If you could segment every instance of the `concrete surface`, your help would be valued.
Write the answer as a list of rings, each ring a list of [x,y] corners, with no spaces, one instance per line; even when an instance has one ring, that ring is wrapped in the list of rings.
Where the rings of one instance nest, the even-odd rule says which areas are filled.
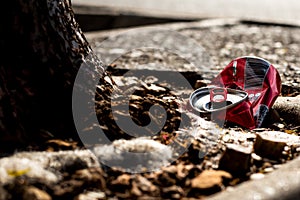
[[[158,17],[189,19],[218,18],[236,18],[248,20],[273,21],[284,23],[296,23],[300,24],[300,1],[294,0],[288,0],[284,1],[276,0],[253,0],[249,1],[231,0],[187,0],[183,1],[179,0],[115,0],[72,0],[73,6],[76,13],[87,14],[102,14],[125,15],[134,15]]]
[[[212,200],[228,200],[226,199],[235,200],[288,200],[295,200],[300,199],[300,159],[299,157],[289,163],[284,165],[279,169],[266,176],[262,179],[245,182],[233,188],[228,189],[228,191],[222,192],[207,199]]]

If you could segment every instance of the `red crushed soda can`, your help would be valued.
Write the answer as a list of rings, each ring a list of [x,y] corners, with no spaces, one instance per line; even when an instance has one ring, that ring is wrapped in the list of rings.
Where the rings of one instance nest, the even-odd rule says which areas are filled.
[[[246,128],[253,129],[261,126],[270,109],[279,95],[281,90],[281,81],[279,73],[274,66],[262,58],[250,56],[236,58],[232,61],[213,79],[211,84],[206,88],[200,88],[193,92],[190,97],[190,103],[197,111],[204,112],[217,112],[221,109],[226,109],[226,115],[225,119],[230,122],[234,123]],[[210,90],[209,102],[208,102],[207,90]],[[228,95],[230,95],[230,101],[228,96]],[[242,98],[239,100],[235,99]]]

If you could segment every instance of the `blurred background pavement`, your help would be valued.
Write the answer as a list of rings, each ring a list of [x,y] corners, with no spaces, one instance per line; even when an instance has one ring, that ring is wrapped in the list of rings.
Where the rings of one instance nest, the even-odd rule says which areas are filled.
[[[144,17],[143,21],[147,24],[165,22],[162,20],[177,21],[183,21],[198,20],[212,18],[236,18],[246,20],[262,21],[264,22],[300,25],[300,1],[294,0],[288,0],[284,1],[276,0],[253,0],[249,1],[233,0],[163,0],[72,0],[73,6],[76,14],[81,15],[89,15],[89,17],[102,15],[103,16],[108,16],[123,17],[123,21],[131,21],[125,18],[135,16]],[[117,28],[122,25],[116,25],[110,28]],[[116,22],[115,18],[110,20],[110,22]]]

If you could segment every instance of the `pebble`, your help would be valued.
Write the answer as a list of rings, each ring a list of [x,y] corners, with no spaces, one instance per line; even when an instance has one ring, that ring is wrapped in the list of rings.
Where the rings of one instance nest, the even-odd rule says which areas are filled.
[[[255,173],[251,175],[250,176],[251,181],[252,180],[256,180],[261,179],[265,177],[265,175],[261,173]]]
[[[138,183],[133,182],[132,184],[131,193],[132,194],[135,196],[141,196],[143,194],[139,188],[137,184]]]
[[[264,131],[266,132],[257,133],[257,137],[255,142],[254,145],[254,151],[257,155],[271,159],[277,160],[281,158],[284,148],[289,140],[289,135],[283,132],[275,131]]]
[[[274,171],[274,168],[272,167],[267,167],[269,168],[265,168],[264,171],[265,173],[269,173]]]
[[[202,190],[206,190],[211,191],[209,190],[214,190],[219,187],[220,189],[224,180],[227,179],[231,179],[232,177],[230,173],[220,170],[205,170],[199,175],[193,179],[191,181],[191,187],[194,188]]]
[[[276,125],[278,126],[277,127],[281,129],[282,129],[286,126],[284,124],[280,123]]]
[[[157,186],[155,185],[150,181],[146,178],[142,176],[137,176],[136,178],[136,182],[139,186],[139,188],[144,192],[148,192],[146,191],[153,193],[157,193],[159,190]]]
[[[233,174],[242,174],[248,171],[249,171],[251,162],[251,156],[252,148],[246,147],[240,145],[232,144],[227,144],[226,149],[219,161],[219,169],[227,171]]]
[[[225,143],[229,143],[234,141],[233,140],[232,137],[228,134],[225,134],[222,138],[222,139]]]
[[[46,192],[39,189],[33,186],[31,186],[27,187],[24,191],[23,196],[22,194],[23,199],[38,200],[52,200],[51,196],[47,193]]]
[[[206,82],[208,81],[202,80],[197,80],[194,86],[195,90],[196,89],[203,87],[206,87],[208,83]]]
[[[262,159],[263,158],[258,155],[254,153],[251,154],[251,155],[254,160],[261,161]]]
[[[111,183],[111,185],[122,185],[129,186],[131,181],[131,176],[127,174],[123,174],[119,176],[118,175],[117,179],[113,180]]]
[[[106,196],[104,192],[100,191],[88,191],[86,192],[81,194],[74,198],[74,200],[97,200],[106,199]]]

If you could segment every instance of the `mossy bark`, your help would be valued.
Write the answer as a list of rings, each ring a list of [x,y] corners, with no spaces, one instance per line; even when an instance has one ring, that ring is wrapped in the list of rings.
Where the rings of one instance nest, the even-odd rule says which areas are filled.
[[[46,131],[58,137],[77,137],[72,116],[72,89],[76,74],[81,64],[92,51],[79,26],[75,19],[70,0],[10,0],[6,6],[1,6],[0,26],[0,45],[2,54],[0,65],[0,150],[4,151],[10,148],[13,149],[19,145],[27,145],[29,141],[37,141],[42,132]],[[103,67],[102,62],[96,59],[91,62],[95,62],[95,68],[90,70],[103,71]]]

